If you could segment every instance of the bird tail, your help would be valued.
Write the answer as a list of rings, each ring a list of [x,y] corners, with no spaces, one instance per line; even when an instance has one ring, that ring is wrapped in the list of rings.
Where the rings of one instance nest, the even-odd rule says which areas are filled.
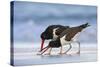
[[[80,27],[85,28],[90,26],[88,22],[87,23],[80,25]]]
[[[70,26],[65,26],[66,28],[70,28]]]

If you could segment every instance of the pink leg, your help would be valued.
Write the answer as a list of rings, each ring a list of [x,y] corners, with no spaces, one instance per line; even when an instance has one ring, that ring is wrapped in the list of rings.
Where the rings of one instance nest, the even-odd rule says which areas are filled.
[[[69,44],[70,48],[65,52],[62,54],[66,54],[72,47],[71,44]]]
[[[79,48],[77,54],[80,54],[80,42],[77,42],[79,46]]]

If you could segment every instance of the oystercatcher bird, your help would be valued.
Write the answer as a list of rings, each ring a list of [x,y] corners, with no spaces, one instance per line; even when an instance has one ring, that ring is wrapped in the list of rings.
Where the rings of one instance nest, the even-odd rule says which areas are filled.
[[[81,31],[91,25],[87,24],[89,23],[84,23],[86,24],[83,24],[79,26],[69,28],[63,31],[55,41],[50,41],[48,46],[44,48],[43,49],[41,53],[42,54],[45,52],[50,48],[48,55],[49,54],[50,56],[52,48],[57,48],[61,47],[60,52],[61,55],[62,53],[62,46],[69,44],[70,46],[70,48],[62,54],[65,54],[72,48],[71,43],[75,42],[79,44],[79,48],[77,53],[80,54],[80,42],[78,41],[74,41],[75,37],[77,37],[77,34],[81,32]]]
[[[50,40],[48,39],[56,40],[57,38],[60,34],[61,32],[62,34],[62,30],[63,31],[68,28],[69,28],[69,26],[57,25],[51,25],[47,27],[45,31],[41,34],[41,38],[42,42],[41,41],[41,46],[40,53],[42,51],[45,39],[46,40]]]

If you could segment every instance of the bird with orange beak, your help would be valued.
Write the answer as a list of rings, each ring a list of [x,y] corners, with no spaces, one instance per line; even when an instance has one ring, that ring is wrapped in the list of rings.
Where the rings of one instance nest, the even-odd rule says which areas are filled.
[[[53,40],[56,40],[57,38],[60,34],[61,33],[63,33],[61,32],[68,28],[70,27],[68,26],[56,25],[50,25],[50,27],[49,25],[43,33],[42,31],[41,37],[41,41],[42,39],[40,51],[41,52],[44,46],[44,41],[47,40],[51,40],[49,39]]]
[[[80,26],[71,27],[63,31],[58,37],[55,41],[50,41],[48,45],[47,47],[46,45],[46,47],[42,49],[41,54],[41,55],[49,49],[50,49],[48,53],[49,56],[51,53],[51,49],[53,48],[57,48],[61,47],[60,52],[60,54],[65,54],[72,48],[71,43],[75,43],[76,42],[79,46],[79,48],[77,54],[80,54],[80,42],[78,41],[73,40],[76,39],[77,35],[76,37],[77,33],[79,36],[78,32],[79,33],[86,28],[90,26],[89,23],[84,23],[86,24],[78,25]],[[62,52],[62,46],[64,46],[65,45],[69,45],[70,47],[68,50],[63,53]]]

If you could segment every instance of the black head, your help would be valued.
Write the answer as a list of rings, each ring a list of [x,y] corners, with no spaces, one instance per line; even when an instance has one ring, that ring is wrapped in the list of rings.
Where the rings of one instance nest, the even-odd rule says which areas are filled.
[[[52,33],[53,35],[52,31],[53,33],[53,29],[56,27],[54,25],[50,25],[50,27],[49,25],[41,35],[41,38],[44,39],[52,39],[53,37]]]
[[[42,39],[41,46],[41,50],[39,51],[42,51],[44,43],[45,40],[52,39],[52,35],[51,37],[50,33],[46,32],[43,32],[41,35],[41,41]]]
[[[90,26],[89,23],[86,23],[79,26],[82,28],[85,28]]]
[[[45,39],[49,40],[47,39],[52,39],[53,36],[51,36],[53,35],[48,32],[43,32],[41,35],[41,39],[47,40]]]

